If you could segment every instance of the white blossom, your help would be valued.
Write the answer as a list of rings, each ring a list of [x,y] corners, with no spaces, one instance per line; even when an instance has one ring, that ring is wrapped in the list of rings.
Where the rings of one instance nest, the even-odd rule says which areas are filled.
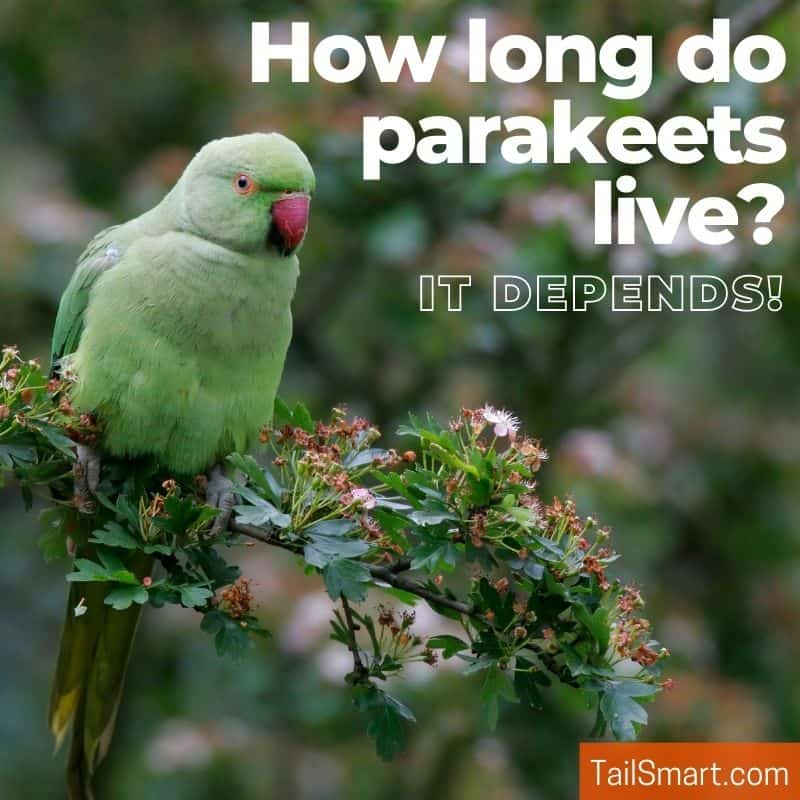
[[[503,409],[497,409],[487,404],[481,411],[482,416],[486,422],[493,425],[494,434],[499,437],[507,437],[514,439],[519,429],[520,425],[518,418],[508,411]]]

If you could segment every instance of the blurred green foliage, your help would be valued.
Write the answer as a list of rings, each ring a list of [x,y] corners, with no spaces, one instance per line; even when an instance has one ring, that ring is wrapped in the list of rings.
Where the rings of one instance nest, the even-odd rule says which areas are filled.
[[[408,410],[431,410],[442,418],[485,401],[512,407],[554,452],[544,491],[573,492],[582,508],[614,527],[626,570],[641,577],[654,623],[675,654],[678,688],[653,706],[649,738],[797,739],[800,735],[798,500],[800,493],[800,299],[796,158],[768,168],[651,164],[636,171],[642,192],[664,200],[679,194],[729,196],[751,180],[769,180],[783,187],[788,199],[769,248],[742,241],[716,252],[684,242],[669,248],[606,249],[591,246],[591,182],[604,173],[581,165],[535,168],[406,165],[387,169],[381,183],[361,182],[361,118],[367,114],[545,114],[556,88],[545,84],[470,86],[457,59],[445,63],[430,86],[381,85],[367,76],[352,85],[291,84],[284,69],[271,85],[250,85],[250,21],[310,19],[315,38],[335,32],[463,36],[467,16],[489,16],[494,31],[532,34],[584,32],[599,40],[616,33],[653,34],[658,48],[656,89],[666,77],[679,40],[741,5],[723,0],[511,2],[489,8],[448,0],[238,3],[10,0],[0,8],[0,227],[1,340],[44,356],[57,301],[83,245],[100,226],[138,214],[164,194],[197,147],[214,136],[275,128],[296,139],[314,163],[319,180],[296,305],[296,329],[282,392],[321,413],[342,400],[391,432]],[[576,697],[551,698],[539,717],[510,709],[498,735],[481,728],[472,686],[445,671],[408,689],[422,723],[405,756],[389,767],[376,760],[345,694],[329,682],[341,673],[326,639],[327,601],[317,580],[300,578],[281,555],[254,553],[244,566],[256,585],[265,622],[277,634],[239,668],[211,656],[191,612],[146,616],[132,664],[115,753],[103,771],[100,797],[192,798],[289,796],[299,798],[574,798],[577,742],[586,729],[586,714]],[[65,594],[62,566],[45,567],[33,545],[37,525],[12,491],[3,495],[0,571],[5,600],[0,615],[0,794],[20,800],[59,796],[62,772],[45,727],[46,700]],[[780,313],[611,314],[599,308],[584,314],[491,314],[489,292],[493,273],[664,271],[674,272],[779,272],[785,276]],[[791,5],[766,26],[787,48],[788,67],[782,79],[761,87],[741,83],[692,90],[675,110],[703,116],[716,101],[745,116],[768,113],[785,116],[789,154],[798,151],[800,15]],[[417,312],[417,276],[422,272],[470,272],[476,286],[462,314]],[[580,113],[618,114],[622,109],[592,87],[569,84],[555,95],[573,98]],[[630,114],[643,111],[646,99],[624,104]]]

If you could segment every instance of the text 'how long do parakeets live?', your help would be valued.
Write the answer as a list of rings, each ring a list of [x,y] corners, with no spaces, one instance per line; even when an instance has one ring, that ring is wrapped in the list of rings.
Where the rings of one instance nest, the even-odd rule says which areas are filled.
[[[605,110],[610,102],[620,104],[614,113],[586,114],[575,99],[554,97],[551,109],[537,115],[469,115],[464,119],[435,114],[413,121],[387,110],[362,118],[362,176],[365,181],[381,180],[395,166],[415,160],[428,165],[483,165],[500,161],[520,169],[580,162],[592,165],[619,164],[633,168],[651,162],[691,165],[713,160],[725,165],[774,165],[787,155],[783,117],[765,114],[745,119],[730,106],[716,103],[703,116],[654,112],[646,96],[663,88],[654,81],[655,50],[652,36],[619,34],[598,42],[580,33],[544,36],[540,41],[518,33],[499,35],[485,18],[469,18],[464,28],[451,36],[435,35],[421,43],[411,34],[392,37],[333,34],[313,43],[309,22],[274,25],[266,21],[252,22],[252,83],[266,83],[289,79],[296,83],[309,83],[314,77],[336,84],[375,79],[384,84],[430,84],[442,70],[489,91],[476,93],[476,102],[491,106],[492,87],[501,84],[563,84],[567,74],[579,84],[596,84]],[[751,180],[727,197],[656,198],[632,195],[637,184],[633,175],[622,175],[615,187],[624,197],[620,208],[612,208],[611,182],[596,182],[596,244],[629,244],[637,235],[658,244],[670,244],[682,225],[701,244],[716,246],[747,235],[759,247],[772,242],[772,222],[785,206],[784,189],[766,179]],[[709,33],[689,34],[666,60],[673,60],[674,77],[690,84],[716,86],[732,83],[760,86],[778,80],[786,68],[786,50],[775,37],[760,34],[742,35],[729,19],[713,19]],[[745,216],[756,224],[743,225],[739,220]]]

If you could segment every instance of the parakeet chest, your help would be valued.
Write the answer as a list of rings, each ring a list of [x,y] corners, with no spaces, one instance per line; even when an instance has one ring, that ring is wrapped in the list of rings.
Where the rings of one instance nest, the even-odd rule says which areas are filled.
[[[228,452],[245,447],[261,425],[269,420],[291,334],[290,305],[297,276],[297,260],[244,256],[182,234],[170,234],[167,242],[152,242],[129,254],[97,281],[88,311],[86,327],[74,360],[78,380],[76,399],[82,408],[96,410],[106,428],[106,447],[118,454],[153,453],[178,471],[200,470]]]

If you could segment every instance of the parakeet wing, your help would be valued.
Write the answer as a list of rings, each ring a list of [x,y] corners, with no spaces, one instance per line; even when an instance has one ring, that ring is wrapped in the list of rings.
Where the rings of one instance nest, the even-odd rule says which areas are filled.
[[[102,273],[116,264],[120,254],[119,247],[113,244],[113,236],[120,226],[113,226],[97,234],[91,241],[78,260],[77,266],[69,283],[61,298],[53,332],[51,350],[51,371],[57,373],[59,369],[59,360],[75,351],[78,345],[83,328],[84,314],[88,305],[91,290],[96,280]]]

